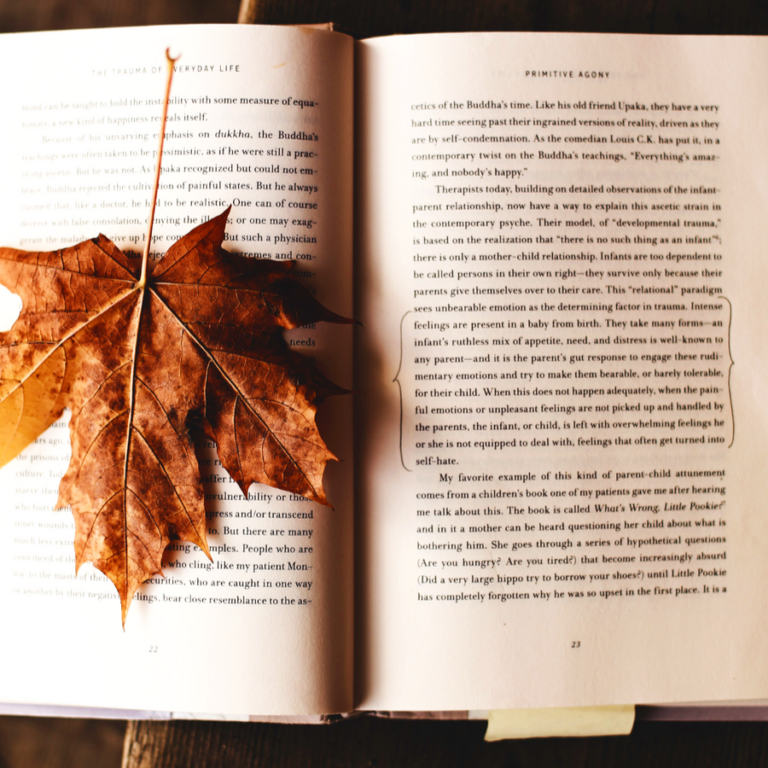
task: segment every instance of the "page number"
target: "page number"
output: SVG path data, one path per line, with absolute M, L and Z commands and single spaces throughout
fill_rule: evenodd
M 574 641 L 572 641 L 571 646 L 572 649 L 577 649 L 581 647 L 581 645 L 580 641 L 576 640 Z
M 152 645 L 150 645 L 149 648 L 149 653 L 157 653 L 158 651 L 158 646 Z

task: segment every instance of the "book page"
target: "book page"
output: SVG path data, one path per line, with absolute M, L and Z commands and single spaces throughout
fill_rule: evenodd
M 765 45 L 763 40 L 546 34 L 430 36 L 366 41 L 358 46 L 359 179 L 359 285 L 362 470 L 358 474 L 358 707 L 378 709 L 443 709 L 572 706 L 760 697 L 768 690 L 765 645 L 766 519 L 762 512 L 768 425 L 765 403 L 766 267 L 760 231 L 765 197 Z
M 232 206 L 224 247 L 237 254 L 297 261 L 296 272 L 322 303 L 341 315 L 351 316 L 352 45 L 346 37 L 314 29 L 231 27 L 151 28 L 6 36 L 0 42 L 0 61 L 13 75 L 4 91 L 4 118 L 0 129 L 2 246 L 46 251 L 105 234 L 132 256 L 143 252 L 165 82 L 165 48 L 178 59 L 171 96 L 162 175 L 150 259 L 157 260 L 183 233 Z M 0 473 L 0 601 L 3 618 L 2 652 L 7 662 L 0 689 L 2 702 L 231 715 L 299 715 L 350 709 L 352 685 L 351 399 L 336 397 L 323 404 L 317 417 L 324 440 L 341 461 L 328 467 L 325 485 L 332 509 L 268 486 L 252 485 L 246 499 L 221 466 L 212 442 L 201 446 L 211 562 L 192 544 L 177 540 L 166 550 L 163 578 L 152 578 L 134 597 L 123 632 L 118 595 L 112 584 L 89 564 L 75 574 L 71 511 L 52 512 L 69 456 L 68 413 Z M 352 381 L 350 328 L 320 326 L 287 333 L 291 347 L 311 357 L 332 381 L 348 388 Z

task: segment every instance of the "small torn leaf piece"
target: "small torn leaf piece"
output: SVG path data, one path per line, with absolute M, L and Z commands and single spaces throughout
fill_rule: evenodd
M 220 461 L 245 494 L 252 482 L 264 483 L 327 504 L 321 480 L 327 461 L 335 459 L 319 435 L 315 422 L 316 407 L 327 396 L 344 392 L 322 376 L 312 364 L 288 348 L 281 331 L 320 321 L 349 322 L 321 306 L 290 274 L 294 263 L 244 258 L 221 249 L 229 209 L 180 238 L 153 267 L 143 288 L 139 281 L 140 267 L 103 236 L 54 252 L 29 252 L 0 247 L 0 282 L 23 299 L 22 313 L 9 331 L 0 335 L 0 467 L 16 456 L 69 408 L 72 456 L 60 486 L 57 507 L 71 506 L 76 524 L 76 568 L 89 561 L 113 581 L 121 598 L 123 623 L 135 591 L 144 581 L 161 572 L 162 553 L 172 539 L 182 539 L 198 545 L 208 556 L 203 488 L 192 436 L 201 430 L 217 444 Z

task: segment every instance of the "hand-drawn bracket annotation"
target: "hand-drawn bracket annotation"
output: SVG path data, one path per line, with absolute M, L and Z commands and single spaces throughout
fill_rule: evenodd
M 397 371 L 392 382 L 397 384 L 400 414 L 399 421 L 399 448 L 401 466 L 408 472 L 414 471 L 407 463 L 405 445 L 407 445 L 405 399 L 409 395 L 413 395 L 414 414 L 425 417 L 435 413 L 444 414 L 513 413 L 523 414 L 559 413 L 570 414 L 576 412 L 575 406 L 549 405 L 543 404 L 514 406 L 462 407 L 455 404 L 459 399 L 479 397 L 488 402 L 495 398 L 524 397 L 544 397 L 546 393 L 557 392 L 555 396 L 566 397 L 569 393 L 564 389 L 548 390 L 537 386 L 533 390 L 518 386 L 512 390 L 484 386 L 482 396 L 476 387 L 460 387 L 454 390 L 438 389 L 423 391 L 416 386 L 416 381 L 456 382 L 483 378 L 483 372 L 476 369 L 473 373 L 447 372 L 422 374 L 407 375 L 408 365 L 406 354 L 413 352 L 413 365 L 423 364 L 428 365 L 431 359 L 434 365 L 463 366 L 468 362 L 475 366 L 485 363 L 499 363 L 504 370 L 488 375 L 495 381 L 500 374 L 502 379 L 533 382 L 533 374 L 519 370 L 529 363 L 533 365 L 544 361 L 537 360 L 535 355 L 476 355 L 472 356 L 448 354 L 415 357 L 419 346 L 429 346 L 437 350 L 442 350 L 455 344 L 456 339 L 434 338 L 411 339 L 412 343 L 406 351 L 407 317 L 415 312 L 409 309 L 402 315 L 399 326 L 400 334 L 400 357 Z M 710 361 L 727 365 L 727 370 L 719 370 L 715 367 L 695 372 L 705 374 L 709 378 L 726 378 L 726 387 L 686 385 L 685 389 L 666 387 L 638 389 L 637 394 L 657 397 L 666 395 L 685 394 L 700 397 L 708 395 L 726 394 L 730 418 L 730 439 L 726 448 L 731 448 L 735 438 L 735 418 L 731 386 L 731 373 L 734 363 L 731 352 L 731 331 L 733 316 L 733 307 L 729 297 L 718 295 L 713 299 L 726 303 L 728 308 L 726 332 L 723 336 L 702 337 L 702 339 L 727 350 L 725 354 L 719 351 L 701 354 L 690 354 L 678 352 L 673 355 L 644 355 L 640 362 L 666 362 L 673 357 L 678 358 L 678 362 L 688 359 Z M 613 413 L 644 411 L 650 414 L 657 410 L 676 408 L 683 411 L 713 411 L 724 410 L 724 403 L 698 401 L 687 408 L 679 402 L 656 406 L 652 403 L 614 404 Z M 420 422 L 413 425 L 416 433 L 434 434 L 448 430 L 452 432 L 470 431 L 468 424 L 438 424 L 426 425 Z M 498 449 L 526 447 L 519 439 L 496 441 L 498 445 L 481 445 L 475 441 L 454 441 L 450 447 L 481 448 L 494 448 Z M 725 426 L 725 421 L 714 417 L 712 421 L 697 422 L 696 418 L 687 423 L 682 419 L 665 423 L 669 430 L 686 426 L 705 429 Z M 640 371 L 625 369 L 622 373 L 629 378 L 666 378 L 668 374 L 680 379 L 680 371 Z M 518 432 L 531 426 L 518 423 L 508 424 L 500 422 L 485 426 L 475 422 L 472 431 L 498 430 Z M 462 326 L 465 331 L 468 323 L 433 322 L 416 320 L 413 327 L 444 333 L 451 325 Z M 671 438 L 651 439 L 645 438 L 638 444 L 647 446 L 655 443 L 662 447 L 674 444 Z M 702 436 L 694 439 L 688 438 L 684 442 L 707 444 L 714 442 L 725 443 L 726 438 L 721 436 L 716 440 Z M 447 407 L 430 408 L 425 404 L 433 397 L 442 397 L 441 404 L 449 401 L 455 405 Z M 476 345 L 485 347 L 494 340 L 480 337 L 470 339 Z M 522 335 L 503 344 L 522 347 L 526 338 Z M 429 443 L 416 442 L 414 447 L 445 447 L 434 440 Z M 701 321 L 698 327 L 706 326 L 723 327 L 723 321 Z M 569 437 L 563 440 L 552 440 L 551 445 L 574 446 Z M 475 331 L 483 329 L 491 323 L 478 322 L 471 325 Z M 577 378 L 586 378 L 596 372 L 575 371 Z M 416 465 L 437 466 L 434 462 L 415 459 Z M 612 441 L 601 440 L 592 444 L 608 447 Z M 570 378 L 564 370 L 553 374 L 559 378 Z M 608 393 L 625 394 L 630 391 L 615 388 Z M 552 328 L 568 325 L 553 319 Z M 550 427 L 559 430 L 564 426 L 552 421 Z M 611 405 L 603 405 L 594 408 L 607 412 Z M 569 359 L 562 352 L 558 357 L 563 364 Z M 601 430 L 610 425 L 604 420 L 598 424 Z M 456 464 L 458 459 L 444 459 L 445 463 Z M 542 441 L 528 441 L 535 446 L 542 446 Z M 650 420 L 645 425 L 661 426 Z M 666 341 L 677 342 L 677 335 Z M 528 327 L 539 327 L 529 321 Z M 638 424 L 641 429 L 644 424 L 641 418 Z M 547 374 L 537 372 L 537 378 Z M 625 440 L 618 445 L 628 445 Z M 609 374 L 601 371 L 600 376 Z M 638 356 L 629 362 L 636 362 Z M 579 445 L 587 445 L 583 440 Z M 534 341 L 530 346 L 537 347 Z M 548 438 L 545 444 L 551 444 Z

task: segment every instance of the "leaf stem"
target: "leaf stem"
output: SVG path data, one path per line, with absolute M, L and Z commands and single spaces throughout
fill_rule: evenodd
M 143 289 L 146 284 L 149 252 L 151 245 L 153 228 L 161 171 L 163 150 L 171 86 L 175 63 L 179 57 L 174 58 L 170 57 L 170 51 L 168 47 L 165 52 L 167 65 L 167 80 L 164 101 L 155 171 L 155 176 L 152 195 L 152 201 L 148 224 L 148 228 L 142 260 L 141 276 L 137 285 L 137 289 Z

